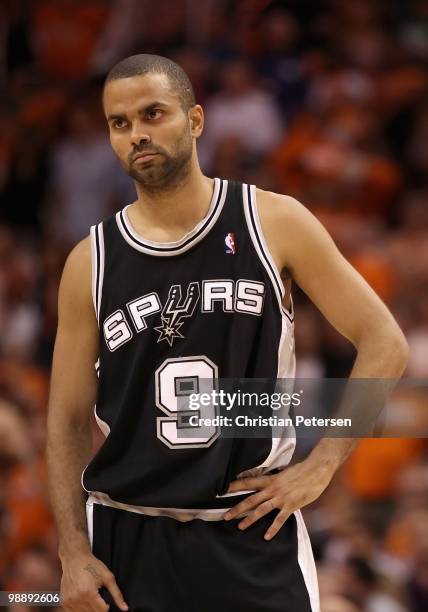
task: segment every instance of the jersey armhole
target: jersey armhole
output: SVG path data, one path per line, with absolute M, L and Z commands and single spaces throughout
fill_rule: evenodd
M 94 308 L 99 327 L 99 318 L 102 295 L 105 256 L 104 245 L 103 225 L 102 222 L 97 225 L 91 226 L 90 230 L 91 250 L 92 274 L 92 293 Z
M 292 296 L 289 310 L 282 303 L 285 293 L 285 289 L 280 275 L 269 249 L 263 233 L 257 208 L 256 195 L 256 189 L 255 185 L 242 184 L 244 209 L 247 225 L 252 241 L 258 256 L 267 273 L 271 280 L 278 302 L 281 314 L 285 315 L 290 322 L 294 323 L 294 310 Z

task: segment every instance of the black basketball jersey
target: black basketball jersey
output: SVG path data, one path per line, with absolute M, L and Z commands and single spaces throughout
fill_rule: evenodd
M 177 242 L 157 243 L 143 239 L 132 227 L 125 208 L 91 229 L 94 305 L 99 326 L 99 359 L 96 365 L 99 378 L 95 417 L 107 439 L 82 474 L 82 484 L 86 491 L 93 492 L 114 503 L 155 508 L 212 509 L 231 506 L 229 496 L 225 494 L 229 482 L 238 476 L 262 474 L 288 464 L 294 449 L 294 440 L 284 438 L 231 440 L 220 437 L 218 428 L 202 429 L 200 437 L 186 436 L 186 423 L 182 422 L 178 407 L 181 395 L 197 390 L 199 380 L 215 382 L 218 378 L 290 378 L 294 376 L 293 314 L 282 306 L 284 288 L 263 236 L 257 211 L 255 186 L 215 179 L 213 195 L 207 215 L 193 230 Z

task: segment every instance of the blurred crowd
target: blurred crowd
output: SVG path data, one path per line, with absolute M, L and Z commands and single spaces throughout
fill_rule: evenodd
M 317 1 L 209 0 L 3 0 L 0 34 L 0 590 L 58 590 L 60 577 L 54 528 L 46 496 L 45 429 L 50 364 L 56 328 L 58 283 L 65 259 L 72 246 L 87 234 L 90 225 L 135 199 L 134 185 L 121 169 L 110 148 L 100 101 L 102 82 L 110 67 L 128 54 L 142 52 L 168 55 L 187 71 L 206 114 L 206 130 L 198 145 L 205 174 L 256 183 L 259 187 L 292 195 L 306 205 L 326 226 L 345 255 L 388 304 L 407 336 L 411 351 L 407 379 L 428 377 L 428 0 L 321 0 Z M 305 512 L 317 559 L 323 612 L 422 612 L 428 610 L 428 444 L 419 434 L 425 425 L 427 398 L 419 390 L 401 390 L 391 408 L 414 432 L 414 437 L 363 441 L 321 500 Z M 332 330 L 300 291 L 294 288 L 299 377 L 340 377 L 349 374 L 355 354 L 349 343 Z M 94 448 L 102 441 L 94 426 Z

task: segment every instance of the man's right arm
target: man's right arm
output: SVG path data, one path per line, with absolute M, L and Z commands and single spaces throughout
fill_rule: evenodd
M 98 328 L 92 299 L 91 260 L 90 241 L 88 237 L 78 244 L 70 254 L 65 265 L 60 285 L 58 304 L 58 326 L 54 350 L 49 403 L 47 451 L 49 491 L 52 509 L 56 520 L 59 543 L 59 554 L 63 569 L 61 592 L 64 599 L 63 607 L 74 610 L 88 609 L 105 610 L 109 608 L 97 590 L 105 584 L 120 607 L 126 611 L 123 600 L 112 573 L 103 563 L 92 555 L 86 526 L 85 494 L 81 484 L 81 474 L 91 457 L 91 415 L 96 398 L 97 378 L 94 365 L 99 355 Z

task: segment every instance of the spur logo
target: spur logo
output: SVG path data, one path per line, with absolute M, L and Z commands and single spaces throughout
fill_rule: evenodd
M 165 339 L 171 347 L 175 338 L 185 338 L 179 330 L 184 323 L 183 318 L 192 317 L 200 297 L 199 283 L 193 282 L 188 285 L 187 294 L 185 299 L 182 303 L 182 294 L 181 285 L 174 285 L 170 288 L 168 298 L 162 311 L 161 317 L 162 325 L 153 328 L 160 334 L 157 343 Z

